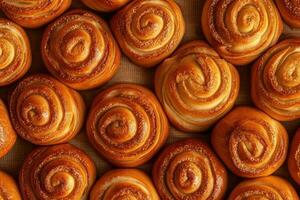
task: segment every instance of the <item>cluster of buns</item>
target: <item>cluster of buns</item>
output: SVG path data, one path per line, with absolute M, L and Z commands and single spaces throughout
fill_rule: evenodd
M 19 173 L 19 186 L 11 176 L 0 170 L 0 200 L 15 200 L 78 200 L 88 198 L 92 200 L 199 200 L 215 200 L 224 199 L 227 192 L 230 200 L 250 199 L 299 200 L 296 190 L 287 180 L 273 175 L 287 159 L 291 177 L 300 185 L 300 129 L 296 134 L 289 148 L 289 138 L 286 128 L 278 121 L 290 121 L 300 119 L 300 38 L 287 39 L 277 43 L 283 30 L 283 19 L 293 28 L 300 28 L 300 1 L 278 0 L 205 0 L 201 18 L 202 30 L 208 43 L 198 40 L 188 42 L 178 47 L 185 35 L 185 21 L 180 6 L 173 0 L 82 0 L 83 4 L 96 11 L 113 13 L 109 23 L 93 12 L 80 9 L 66 10 L 72 5 L 72 0 L 40 0 L 36 1 L 14 0 L 0 0 L 0 8 L 9 19 L 0 18 L 0 86 L 5 86 L 18 81 L 9 97 L 7 106 L 0 99 L 0 157 L 4 156 L 13 148 L 18 135 L 32 144 L 39 145 L 25 159 Z M 122 83 L 107 87 L 96 95 L 91 106 L 87 110 L 84 99 L 78 91 L 98 88 L 108 82 L 118 71 L 121 61 L 121 51 L 136 65 L 147 68 L 157 66 L 154 81 L 155 94 L 143 86 L 131 83 Z M 30 68 L 32 59 L 29 39 L 23 28 L 37 28 L 46 25 L 41 42 L 41 55 L 49 74 L 34 74 L 20 80 Z M 121 168 L 109 171 L 97 179 L 96 165 L 86 152 L 68 143 L 78 134 L 85 124 L 88 140 L 101 157 L 114 166 Z M 234 107 L 240 90 L 240 77 L 235 65 L 245 65 L 253 62 L 251 76 L 251 96 L 256 108 L 243 106 Z M 169 145 L 159 153 L 168 138 L 170 130 L 169 122 L 178 130 L 190 133 L 198 133 L 212 128 L 211 146 L 198 138 L 184 139 Z M 227 169 L 238 177 L 246 178 L 229 193 L 228 188 L 229 177 Z M 152 180 L 146 173 L 131 167 L 138 167 L 150 161 L 158 153 L 152 169 Z

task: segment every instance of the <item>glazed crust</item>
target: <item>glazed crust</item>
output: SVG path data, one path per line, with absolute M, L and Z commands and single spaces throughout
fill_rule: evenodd
M 248 180 L 242 182 L 233 190 L 228 199 L 229 200 L 252 199 L 270 199 L 293 200 L 299 200 L 297 193 L 291 184 L 285 180 L 281 178 L 274 176 L 268 176 L 270 177 L 266 177 Z
M 263 52 L 276 43 L 283 30 L 283 24 L 279 13 L 275 5 L 272 0 L 263 0 L 259 1 L 253 0 L 244 1 L 236 0 L 207 0 L 205 3 L 202 14 L 202 30 L 206 38 L 209 42 L 223 58 L 235 65 L 246 65 L 258 58 Z
M 42 26 L 48 23 L 60 15 L 70 7 L 72 0 L 39 0 L 33 1 L 15 0 L 0 0 L 0 6 L 5 15 L 13 21 L 22 26 L 28 28 L 37 28 Z
M 168 146 L 159 156 L 154 165 L 152 173 L 154 182 L 158 192 L 163 200 L 190 200 L 194 199 L 213 200 L 218 200 L 222 199 L 227 187 L 227 173 L 225 168 L 210 148 L 203 142 L 197 139 L 186 139 Z
M 150 178 L 143 172 L 139 170 L 135 169 L 121 169 L 117 170 L 113 170 L 106 173 L 98 180 L 91 191 L 90 196 L 90 200 L 113 200 L 123 199 L 146 200 L 158 200 L 160 199 Z
M 168 136 L 169 128 L 167 119 L 165 114 L 154 94 L 147 89 L 141 86 L 133 84 L 118 84 L 107 89 L 98 94 L 93 103 L 87 120 L 87 134 L 90 142 L 95 148 L 106 160 L 115 165 L 122 167 L 134 167 L 145 163 L 152 157 L 165 142 Z
M 96 168 L 91 158 L 81 150 L 70 144 L 64 144 L 47 147 L 38 147 L 29 154 L 25 160 L 19 174 L 20 189 L 24 200 L 47 200 L 51 199 L 62 200 L 79 200 L 84 199 L 88 196 L 88 192 L 95 180 L 96 174 Z
M 251 96 L 256 106 L 274 118 L 281 121 L 292 121 L 300 118 L 300 73 L 298 65 L 300 61 L 300 39 L 288 39 L 279 43 L 266 52 L 254 65 L 252 68 L 251 89 Z
M 278 8 L 282 17 L 286 23 L 290 26 L 294 28 L 300 28 L 300 2 L 297 0 L 275 0 Z
M 79 132 L 83 124 L 85 112 L 85 105 L 83 100 L 79 93 L 74 90 L 69 88 L 50 76 L 41 74 L 37 74 L 29 77 L 20 82 L 11 95 L 9 107 L 12 121 L 14 122 L 13 125 L 18 134 L 23 138 L 35 144 L 42 145 L 50 145 L 62 143 L 69 141 Z
M 1 99 L 0 100 L 0 143 L 0 158 L 6 155 L 13 147 L 16 141 L 17 135 L 14 130 L 7 110 L 5 105 Z M 0 179 L 1 181 L 1 177 Z
M 45 64 L 50 73 L 68 86 L 78 90 L 83 90 L 92 89 L 101 86 L 112 78 L 118 70 L 120 62 L 120 51 L 117 44 L 112 35 L 106 22 L 96 15 L 87 11 L 81 10 L 72 10 L 56 20 L 56 21 L 49 25 L 44 33 L 41 46 L 42 56 Z
M 134 0 L 116 13 L 113 17 L 111 23 L 112 30 L 124 54 L 128 56 L 131 61 L 140 66 L 145 67 L 153 67 L 171 54 L 177 47 L 182 39 L 185 32 L 185 24 L 183 16 L 179 7 L 173 0 Z
M 111 12 L 120 8 L 132 0 L 81 0 L 84 4 L 92 9 L 103 12 Z
M 288 160 L 288 166 L 289 172 L 292 178 L 296 181 L 299 186 L 300 184 L 300 129 L 298 129 L 295 135 L 294 135 L 290 149 Z
M 18 25 L 6 19 L 0 18 L 0 53 L 1 51 L 0 58 L 0 86 L 4 86 L 10 84 L 14 82 L 20 78 L 29 70 L 31 63 L 32 58 L 30 45 L 28 37 L 25 31 Z
M 9 175 L 2 171 L 0 171 L 0 199 L 3 200 L 20 200 L 22 199 L 17 184 L 13 178 Z
M 287 154 L 288 146 L 288 136 L 284 126 L 264 113 L 256 109 L 248 107 L 238 107 L 233 110 L 220 121 L 218 123 L 213 130 L 211 138 L 212 145 L 219 156 L 230 170 L 239 177 L 253 178 L 267 176 L 276 171 L 284 162 Z
M 199 132 L 207 129 L 230 110 L 234 104 L 239 92 L 239 85 L 240 81 L 238 72 L 231 64 L 220 58 L 216 52 L 204 42 L 200 41 L 193 41 L 184 45 L 177 50 L 172 57 L 165 60 L 158 68 L 155 75 L 155 87 L 156 93 L 170 120 L 175 127 L 183 131 L 190 132 Z

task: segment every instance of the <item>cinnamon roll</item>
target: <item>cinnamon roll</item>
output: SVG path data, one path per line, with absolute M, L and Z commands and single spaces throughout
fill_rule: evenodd
M 29 154 L 20 170 L 19 177 L 20 189 L 24 200 L 31 200 L 35 199 L 44 200 L 54 199 L 59 200 L 78 200 L 85 199 L 88 195 L 88 193 L 96 177 L 96 169 L 92 160 L 84 152 L 72 145 L 68 144 L 64 144 L 48 147 L 38 147 Z
M 5 15 L 12 20 L 22 26 L 28 28 L 37 28 L 42 26 L 48 23 L 60 15 L 70 7 L 72 0 L 29 0 L 0 0 L 0 6 Z
M 296 0 L 275 0 L 278 8 L 280 12 L 282 17 L 286 23 L 290 26 L 294 28 L 300 28 L 300 1 Z
M 47 75 L 38 74 L 40 75 L 33 75 L 20 82 L 11 95 L 9 105 L 11 117 L 15 129 L 20 136 L 32 143 L 40 145 L 50 145 L 67 142 L 73 138 L 81 129 L 84 120 L 85 106 L 84 102 L 79 93 L 67 87 L 55 79 Z
M 247 1 L 239 0 L 207 0 L 205 3 L 202 14 L 202 30 L 206 38 L 209 42 L 218 52 L 223 58 L 235 65 L 246 65 L 258 58 L 262 53 L 277 42 L 283 30 L 283 24 L 279 13 L 274 2 L 271 0 L 245 0 Z
M 145 200 L 158 200 L 160 199 L 158 195 L 150 178 L 146 174 L 139 170 L 135 169 L 121 169 L 119 170 L 113 170 L 106 173 L 98 180 L 91 191 L 90 196 L 90 200 L 115 200 L 124 199 Z
M 3 200 L 20 200 L 22 199 L 17 184 L 13 178 L 9 175 L 2 171 L 0 171 L 0 199 Z
M 271 175 L 274 172 L 284 163 L 287 154 L 288 146 L 288 136 L 284 126 L 264 113 L 256 109 L 248 107 L 237 107 L 220 121 L 213 130 L 211 138 L 212 145 L 219 156 L 231 171 L 239 177 L 253 178 Z
M 51 74 L 67 85 L 78 90 L 83 90 L 95 88 L 109 81 L 118 70 L 120 62 L 120 52 L 118 46 L 113 37 L 105 21 L 92 13 L 82 10 L 73 10 L 58 19 L 47 28 L 44 34 L 41 47 L 42 51 L 42 56 L 45 64 Z
M 290 146 L 290 151 L 288 159 L 288 166 L 289 172 L 292 178 L 300 185 L 300 129 L 298 129 L 292 141 L 291 148 Z
M 222 199 L 227 187 L 227 173 L 225 168 L 210 148 L 206 144 L 199 140 L 195 139 L 186 139 L 168 146 L 160 155 L 155 163 L 152 171 L 154 183 L 162 199 L 167 200 L 175 200 L 197 199 L 206 200 L 217 200 Z
M 110 12 L 118 9 L 123 6 L 131 0 L 81 0 L 84 4 L 92 9 L 103 12 Z
M 25 31 L 18 25 L 6 19 L 0 18 L 0 86 L 4 86 L 16 81 L 16 80 L 20 78 L 29 70 L 31 63 L 32 58 L 30 45 L 29 40 Z
M 201 41 L 193 41 L 183 46 L 177 50 L 173 56 L 165 60 L 157 69 L 155 77 L 155 85 L 156 93 L 166 112 L 170 120 L 175 127 L 181 130 L 189 132 L 197 132 L 202 131 L 208 128 L 230 110 L 234 104 L 239 92 L 239 75 L 236 69 L 231 64 L 220 58 L 216 52 L 205 43 Z
M 154 155 L 165 142 L 167 138 L 169 129 L 167 118 L 155 96 L 147 89 L 141 86 L 133 84 L 118 84 L 103 91 L 97 96 L 92 105 L 87 121 L 87 134 L 90 142 L 101 155 L 112 164 L 122 167 L 134 167 L 145 163 Z
M 247 180 L 242 182 L 233 190 L 228 199 L 229 200 L 253 199 L 269 199 L 276 200 L 274 199 L 287 200 L 299 200 L 297 193 L 291 184 L 285 180 L 281 178 L 274 176 L 268 176 L 270 177 L 256 178 L 258 179 Z
M 281 121 L 290 121 L 300 118 L 300 69 L 297 64 L 300 62 L 300 39 L 289 39 L 281 42 L 269 50 L 255 63 L 252 69 L 251 96 L 256 106 L 274 118 Z
M 185 24 L 183 16 L 179 7 L 173 0 L 134 0 L 116 13 L 111 20 L 111 24 L 112 30 L 124 54 L 128 56 L 131 61 L 140 66 L 147 67 L 152 67 L 156 65 L 171 54 L 177 47 L 181 41 L 185 32 Z
M 5 105 L 1 99 L 0 100 L 0 158 L 6 155 L 13 147 L 16 141 L 17 135 L 15 132 L 11 123 L 9 115 Z M 1 177 L 0 180 L 1 182 Z

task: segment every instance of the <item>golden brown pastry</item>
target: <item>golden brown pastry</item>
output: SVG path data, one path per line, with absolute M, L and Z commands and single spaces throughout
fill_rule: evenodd
M 300 39 L 289 39 L 281 42 L 269 50 L 259 59 L 257 61 L 252 68 L 251 96 L 256 106 L 274 118 L 281 121 L 290 121 L 300 118 L 300 70 L 299 66 L 300 58 Z
M 0 6 L 5 15 L 12 20 L 22 26 L 28 28 L 37 28 L 42 26 L 48 23 L 60 15 L 70 7 L 72 0 L 16 0 L 0 0 Z
M 284 126 L 264 113 L 256 109 L 248 107 L 237 107 L 227 115 L 220 121 L 218 123 L 213 130 L 211 138 L 212 145 L 219 156 L 231 171 L 239 177 L 253 178 L 267 176 L 276 171 L 284 162 L 287 154 L 288 146 L 288 136 Z
M 11 123 L 9 115 L 5 105 L 1 99 L 0 100 L 0 158 L 6 155 L 13 147 L 16 141 L 17 135 L 15 132 Z M 1 182 L 1 177 L 0 180 Z
M 185 24 L 183 16 L 179 7 L 174 0 L 134 0 L 116 13 L 113 17 L 111 23 L 112 30 L 124 54 L 128 56 L 131 61 L 140 66 L 145 67 L 153 67 L 170 55 L 177 47 L 182 39 L 185 32 Z
M 239 91 L 239 75 L 236 69 L 231 64 L 220 58 L 216 52 L 205 43 L 201 41 L 193 41 L 186 44 L 177 50 L 173 56 L 165 60 L 157 69 L 155 77 L 155 85 L 156 93 L 170 120 L 175 127 L 181 130 L 189 132 L 197 132 L 202 131 L 208 128 L 230 110 L 234 104 Z
M 168 136 L 169 127 L 167 119 L 165 114 L 154 94 L 147 89 L 141 86 L 133 84 L 119 84 L 108 88 L 100 93 L 95 99 L 92 105 L 87 121 L 87 134 L 90 142 L 101 155 L 112 164 L 122 167 L 133 167 L 138 166 L 148 161 L 159 149 L 164 143 Z
M 9 175 L 2 171 L 0 171 L 0 199 L 3 200 L 20 200 L 22 199 L 17 184 L 13 178 Z
M 118 46 L 111 33 L 105 21 L 92 13 L 82 10 L 72 10 L 49 25 L 44 34 L 41 47 L 42 51 L 42 56 L 45 64 L 51 74 L 67 85 L 78 90 L 83 90 L 95 88 L 109 81 L 118 70 L 120 62 L 120 52 Z
M 13 92 L 10 98 L 10 105 L 9 105 L 11 117 L 15 129 L 20 136 L 34 144 L 43 145 L 50 145 L 67 142 L 73 138 L 80 130 L 83 124 L 85 109 L 85 105 L 83 100 L 80 95 L 80 94 L 64 85 L 55 79 L 47 75 L 37 74 L 29 77 L 20 82 Z
M 202 14 L 202 30 L 206 38 L 209 42 L 218 52 L 225 59 L 235 65 L 246 65 L 253 61 L 260 56 L 260 54 L 276 43 L 283 30 L 283 24 L 279 13 L 274 2 L 271 0 L 249 0 L 245 1 L 241 0 L 207 0 L 205 3 Z
M 289 172 L 292 178 L 300 185 L 300 129 L 298 129 L 294 137 L 293 138 L 292 143 L 290 147 L 290 150 L 288 160 L 288 164 Z
M 268 176 L 270 177 L 266 177 L 248 180 L 242 182 L 233 190 L 228 199 L 229 200 L 253 199 L 258 199 L 263 200 L 261 199 L 280 200 L 299 200 L 297 193 L 291 184 L 285 180 L 281 178 L 274 176 Z
M 90 200 L 118 200 L 122 199 L 135 200 L 158 200 L 160 199 L 158 195 L 150 178 L 146 174 L 139 170 L 135 169 L 120 169 L 118 170 L 113 170 L 106 173 L 99 179 L 93 187 L 90 194 Z
M 31 63 L 32 56 L 31 55 L 31 50 L 29 40 L 25 31 L 18 25 L 6 19 L 0 18 L 0 86 L 4 86 L 16 81 L 16 80 L 20 78 L 29 70 Z
M 96 177 L 96 168 L 91 158 L 81 150 L 70 144 L 64 144 L 47 147 L 38 147 L 29 154 L 25 160 L 19 174 L 19 181 L 21 193 L 24 200 L 47 200 L 51 199 L 60 200 L 78 200 L 85 199 L 88 195 L 88 193 Z
M 275 0 L 278 8 L 282 17 L 286 23 L 290 26 L 294 28 L 300 28 L 300 1 L 298 0 Z
M 85 5 L 95 10 L 103 12 L 110 12 L 118 9 L 123 6 L 127 3 L 131 1 L 132 0 L 81 0 Z
M 227 173 L 225 168 L 210 148 L 203 142 L 197 139 L 186 139 L 173 144 L 167 147 L 160 155 L 154 165 L 152 173 L 154 182 L 160 196 L 165 200 L 178 200 L 197 199 L 206 200 L 218 200 L 222 199 L 227 187 Z

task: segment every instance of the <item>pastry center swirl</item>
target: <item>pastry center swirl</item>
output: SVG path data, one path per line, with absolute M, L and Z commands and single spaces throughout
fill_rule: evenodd
M 22 107 L 21 113 L 23 114 L 23 118 L 30 123 L 35 126 L 41 126 L 45 125 L 50 122 L 51 114 L 50 107 L 46 98 L 40 95 L 35 94 L 27 97 L 22 103 L 23 104 Z
M 242 169 L 246 171 L 251 172 L 254 170 L 262 170 L 266 168 L 271 161 L 273 155 L 276 150 L 277 138 L 273 133 L 271 127 L 262 121 L 253 120 L 240 121 L 237 126 L 235 126 L 232 132 L 231 136 L 229 140 L 229 145 L 230 151 L 234 165 L 239 169 Z
M 241 33 L 248 33 L 256 30 L 258 26 L 260 19 L 260 15 L 256 7 L 252 5 L 246 5 L 240 10 L 239 11 L 237 17 L 237 24 L 238 28 Z

